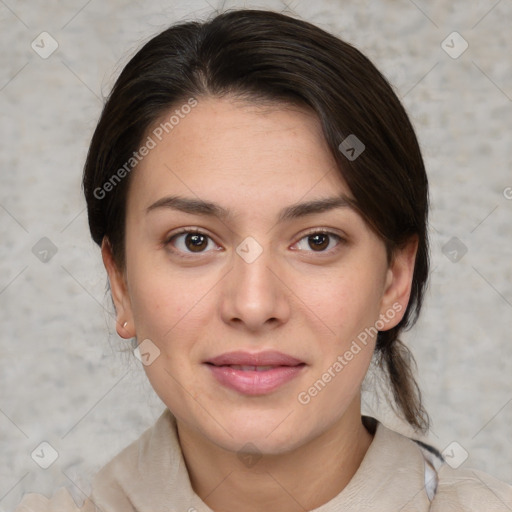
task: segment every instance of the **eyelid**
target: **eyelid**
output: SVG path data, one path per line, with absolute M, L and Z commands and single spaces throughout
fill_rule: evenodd
M 187 233 L 200 234 L 212 238 L 209 234 L 196 227 L 187 227 L 179 228 L 175 231 L 172 232 L 172 233 L 165 236 L 164 243 L 167 243 L 179 235 Z
M 316 228 L 311 228 L 307 230 L 301 235 L 301 239 L 306 236 L 313 234 L 321 233 L 325 234 L 329 234 L 337 236 L 343 239 L 347 239 L 347 235 L 345 235 L 341 230 L 333 229 L 335 228 L 318 227 L 314 227 Z

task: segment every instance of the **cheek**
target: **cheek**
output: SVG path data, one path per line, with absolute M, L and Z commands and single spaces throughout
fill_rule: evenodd
M 167 269 L 160 269 L 155 266 L 139 267 L 131 274 L 130 294 L 137 339 L 139 343 L 149 339 L 152 344 L 147 345 L 151 359 L 150 363 L 144 366 L 144 370 L 153 388 L 161 399 L 174 411 L 184 413 L 182 407 L 192 397 L 197 398 L 199 383 L 195 383 L 191 362 L 196 359 L 197 340 L 202 338 L 205 330 L 203 326 L 205 319 L 211 317 L 208 300 L 201 300 L 208 288 L 196 285 L 183 273 L 171 272 Z
M 335 273 L 327 274 L 320 279 L 313 280 L 315 286 L 302 286 L 300 296 L 303 300 L 310 317 L 316 316 L 324 325 L 331 338 L 336 335 L 337 343 L 342 345 L 350 341 L 350 336 L 355 336 L 364 329 L 374 324 L 379 316 L 380 304 L 382 293 L 379 276 L 369 269 L 360 269 L 356 267 Z
M 176 338 L 183 344 L 189 339 L 195 338 L 206 319 L 211 318 L 211 301 L 206 294 L 215 284 L 218 277 L 216 273 L 211 271 L 207 272 L 196 269 L 176 269 L 166 262 L 165 258 L 144 258 L 142 254 L 137 255 L 133 254 L 128 271 L 128 278 L 130 297 L 137 337 L 140 341 L 148 337 L 164 351 Z
M 341 416 L 357 394 L 364 379 L 373 356 L 377 332 L 371 328 L 379 317 L 379 308 L 381 293 L 377 273 L 372 273 L 368 267 L 365 273 L 357 273 L 354 266 L 354 272 L 343 272 L 318 282 L 308 301 L 308 318 L 311 323 L 310 330 L 314 328 L 313 324 L 323 327 L 323 333 L 329 333 L 318 337 L 316 347 L 317 354 L 316 365 L 307 384 L 298 397 L 299 404 L 308 404 L 309 410 L 313 416 L 324 417 L 326 422 Z
M 158 279 L 158 273 L 150 270 L 145 271 L 139 266 L 128 278 L 130 289 L 130 299 L 138 338 L 156 336 L 166 324 L 168 329 L 172 327 L 173 323 L 182 315 L 182 305 L 175 290 L 175 286 L 165 280 Z

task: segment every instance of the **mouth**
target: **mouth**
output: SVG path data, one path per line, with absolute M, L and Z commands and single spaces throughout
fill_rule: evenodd
M 218 383 L 241 394 L 248 395 L 264 395 L 273 392 L 302 373 L 306 363 L 289 355 L 273 351 L 269 351 L 257 353 L 251 353 L 238 351 L 220 355 L 204 362 Z
M 253 353 L 242 351 L 235 351 L 233 352 L 225 353 L 205 361 L 207 363 L 216 366 L 229 366 L 238 367 L 235 369 L 252 369 L 256 368 L 271 369 L 280 366 L 287 366 L 291 367 L 305 364 L 306 363 L 290 355 L 276 351 L 264 351 Z
M 262 372 L 272 370 L 281 367 L 281 365 L 275 366 L 270 365 L 262 366 L 239 365 L 238 365 L 234 364 L 236 365 L 213 365 L 215 366 L 226 367 L 231 368 L 235 370 L 248 371 L 253 371 Z M 282 365 L 283 366 L 288 366 L 286 365 Z

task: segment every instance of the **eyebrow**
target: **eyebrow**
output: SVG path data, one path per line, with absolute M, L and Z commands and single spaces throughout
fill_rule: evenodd
M 232 211 L 212 202 L 199 199 L 189 198 L 178 196 L 167 196 L 158 200 L 146 209 L 146 213 L 163 208 L 178 210 L 190 214 L 216 217 L 222 219 L 227 219 L 233 216 Z M 282 209 L 279 214 L 278 218 L 278 222 L 290 220 L 335 209 L 344 208 L 354 209 L 354 201 L 343 195 L 338 196 L 328 197 L 314 200 L 306 202 L 293 204 Z

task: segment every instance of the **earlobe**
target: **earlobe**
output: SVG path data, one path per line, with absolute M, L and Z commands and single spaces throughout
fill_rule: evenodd
M 386 313 L 393 309 L 393 319 L 387 323 L 385 331 L 394 327 L 399 323 L 406 311 L 410 296 L 418 246 L 418 239 L 415 235 L 401 248 L 396 249 L 388 268 L 386 276 L 385 288 L 382 300 L 381 310 L 381 314 L 387 317 Z
M 119 336 L 125 339 L 134 337 L 135 333 L 130 301 L 128 293 L 124 273 L 118 267 L 114 259 L 111 244 L 107 237 L 104 237 L 101 248 L 101 252 L 104 265 L 107 272 L 110 285 L 110 289 L 116 312 L 116 330 Z

